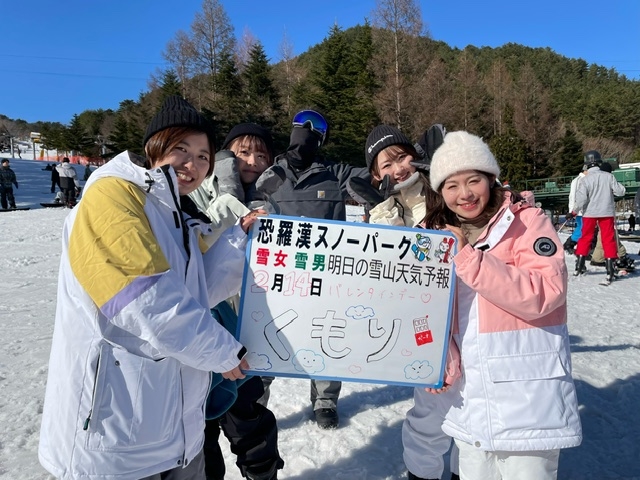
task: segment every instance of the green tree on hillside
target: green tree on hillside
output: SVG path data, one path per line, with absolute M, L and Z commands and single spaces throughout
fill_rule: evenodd
M 160 102 L 164 102 L 165 99 L 173 95 L 183 96 L 183 89 L 180 81 L 176 73 L 173 69 L 169 69 L 164 72 L 161 80 L 160 89 Z
M 257 123 L 269 128 L 276 124 L 278 116 L 281 114 L 281 109 L 278 95 L 271 76 L 271 69 L 264 48 L 260 42 L 256 42 L 250 49 L 249 54 L 249 61 L 245 67 L 242 75 L 244 86 L 245 116 L 246 120 Z
M 505 134 L 494 136 L 489 143 L 491 150 L 494 154 L 501 170 L 500 179 L 502 182 L 506 182 L 516 190 L 523 190 L 525 187 L 525 180 L 531 178 L 532 170 L 532 160 L 530 152 L 525 141 L 519 137 L 514 130 L 509 130 Z
M 565 134 L 555 142 L 551 155 L 551 161 L 554 168 L 550 174 L 552 176 L 575 176 L 582 170 L 583 162 L 583 149 L 582 142 L 578 140 L 573 129 L 567 128 Z
M 348 42 L 339 26 L 334 25 L 325 41 L 325 45 L 308 75 L 309 86 L 307 107 L 318 108 L 329 120 L 329 140 L 324 149 L 326 156 L 337 161 L 364 165 L 363 145 L 369 130 L 376 122 L 375 110 L 367 102 L 373 87 L 373 80 L 368 68 L 370 58 L 371 32 L 369 28 L 361 28 L 356 31 L 357 37 Z
M 89 134 L 83 125 L 78 115 L 77 114 L 73 116 L 69 125 L 63 133 L 64 144 L 65 150 L 70 151 L 78 155 L 84 155 L 91 156 L 93 152 L 92 151 L 95 145 L 94 141 Z

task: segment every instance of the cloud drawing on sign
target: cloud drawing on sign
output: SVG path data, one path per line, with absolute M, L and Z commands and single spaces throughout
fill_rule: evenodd
M 251 369 L 264 371 L 269 370 L 273 367 L 270 361 L 268 356 L 264 354 L 260 354 L 256 352 L 249 352 L 246 357 L 248 362 Z
M 427 378 L 433 373 L 434 369 L 428 361 L 415 361 L 410 364 L 406 365 L 404 369 L 405 377 L 411 380 L 422 379 Z
M 375 315 L 374 310 L 370 307 L 365 307 L 361 305 L 356 305 L 358 306 L 353 306 L 349 307 L 345 313 L 347 316 L 357 320 L 374 317 Z
M 312 350 L 302 349 L 295 354 L 292 361 L 294 367 L 297 371 L 312 374 L 320 372 L 325 369 L 324 359 L 323 356 L 318 354 Z

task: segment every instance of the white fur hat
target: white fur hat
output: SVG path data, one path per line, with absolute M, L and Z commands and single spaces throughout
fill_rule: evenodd
M 468 170 L 476 170 L 494 175 L 498 177 L 500 173 L 500 169 L 494 156 L 485 142 L 479 137 L 464 131 L 448 132 L 441 146 L 434 153 L 430 169 L 430 182 L 433 189 L 437 191 L 446 178 L 456 173 Z

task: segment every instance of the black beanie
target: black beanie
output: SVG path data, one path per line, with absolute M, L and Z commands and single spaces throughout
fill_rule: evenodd
M 370 172 L 372 169 L 374 160 L 380 151 L 392 145 L 406 145 L 414 148 L 412 143 L 401 131 L 394 127 L 387 125 L 380 125 L 373 129 L 367 138 L 365 146 L 365 156 L 367 167 Z
M 266 128 L 254 123 L 243 123 L 237 125 L 232 128 L 225 138 L 221 148 L 223 150 L 227 149 L 234 139 L 242 136 L 249 135 L 257 137 L 263 140 L 270 155 L 273 159 L 274 154 L 273 149 L 273 139 L 270 132 Z
M 157 133 L 169 127 L 188 127 L 205 133 L 208 137 L 211 144 L 214 145 L 215 135 L 213 125 L 189 103 L 179 96 L 175 95 L 166 98 L 159 112 L 153 118 L 149 124 L 143 139 L 143 148 L 150 138 Z
M 612 165 L 608 162 L 602 162 L 600 165 L 600 170 L 610 173 L 612 173 L 613 169 Z

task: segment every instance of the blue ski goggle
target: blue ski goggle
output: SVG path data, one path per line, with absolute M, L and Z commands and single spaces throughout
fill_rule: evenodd
M 304 110 L 297 113 L 294 117 L 292 122 L 293 126 L 302 127 L 308 124 L 311 130 L 312 131 L 318 134 L 322 137 L 322 141 L 324 142 L 328 128 L 327 120 L 322 115 L 315 111 L 311 110 Z

